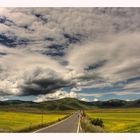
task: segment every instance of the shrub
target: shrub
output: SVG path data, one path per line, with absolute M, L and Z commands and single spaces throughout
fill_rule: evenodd
M 93 125 L 103 127 L 104 125 L 103 124 L 103 120 L 99 118 L 95 118 L 97 119 L 91 119 L 91 122 Z
M 92 133 L 90 132 L 99 133 L 103 133 L 104 131 L 102 127 L 93 125 L 89 119 L 82 119 L 81 122 L 81 126 L 83 131 L 85 132 Z

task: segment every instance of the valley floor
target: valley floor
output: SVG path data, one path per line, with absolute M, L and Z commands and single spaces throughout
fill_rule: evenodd
M 7 112 L 1 111 L 0 114 L 0 132 L 29 132 L 33 130 L 49 124 L 50 123 L 56 122 L 59 121 L 68 115 L 68 114 L 63 113 L 59 112 L 61 113 L 57 112 L 59 113 L 53 113 L 49 112 L 48 114 L 42 114 L 44 115 L 37 113 L 32 113 L 16 112 Z
M 123 109 L 98 109 L 87 111 L 86 112 L 86 113 L 89 117 L 93 119 L 98 118 L 102 119 L 103 120 L 105 132 L 130 132 L 134 133 L 136 132 L 140 132 L 140 108 L 132 108 L 126 109 L 127 108 Z

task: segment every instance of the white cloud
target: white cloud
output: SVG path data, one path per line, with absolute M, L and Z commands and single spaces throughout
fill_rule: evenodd
M 96 102 L 99 100 L 96 98 L 94 98 L 93 101 Z
M 103 96 L 103 93 L 78 93 L 77 92 L 78 96 L 83 97 L 99 97 Z
M 72 88 L 71 91 L 76 92 L 81 91 L 81 88 L 77 87 L 76 88 Z
M 46 99 L 52 96 L 57 98 L 65 96 L 74 96 L 75 92 L 80 96 L 80 92 L 83 88 L 90 89 L 94 88 L 98 89 L 102 89 L 106 87 L 113 88 L 115 83 L 140 76 L 140 59 L 139 55 L 140 49 L 140 29 L 139 31 L 140 23 L 140 12 L 139 8 L 0 8 L 1 21 L 0 24 L 0 32 L 1 38 L 0 53 L 4 54 L 6 55 L 0 55 L 0 90 L 2 94 L 23 95 L 29 95 L 28 91 L 35 95 L 51 93 L 48 95 L 42 95 L 39 100 Z M 140 90 L 138 81 L 133 81 L 135 82 L 124 84 L 121 88 L 126 91 L 115 92 L 112 94 L 126 94 L 133 93 Z M 60 94 L 60 89 L 64 87 L 70 87 L 72 91 L 68 94 Z M 50 52 L 55 54 L 55 52 L 60 53 L 61 51 L 65 54 L 61 56 L 54 56 L 46 54 L 50 51 Z M 59 45 L 58 49 L 53 49 L 56 47 L 49 48 L 53 45 Z M 102 94 L 98 94 L 93 96 L 98 97 Z M 63 36 L 66 34 L 68 35 L 67 37 Z
M 29 81 L 31 83 L 36 80 L 36 81 L 39 80 L 43 79 L 47 81 L 47 79 L 52 79 L 52 82 L 53 80 L 55 85 L 55 79 L 57 83 L 57 80 L 61 79 L 62 81 L 66 81 L 66 84 L 68 80 L 69 80 L 65 73 L 68 72 L 65 68 L 64 68 L 56 61 L 50 58 L 49 57 L 34 53 L 27 52 L 26 50 L 22 49 L 6 48 L 6 50 L 4 46 L 0 46 L 0 51 L 7 53 L 11 53 L 10 54 L 2 57 L 0 63 L 0 72 L 1 70 L 0 77 L 0 90 L 6 93 L 11 94 L 19 95 L 20 94 L 27 94 L 25 93 L 21 93 L 21 91 L 23 87 L 27 82 L 29 85 Z
M 77 98 L 77 94 L 73 92 L 68 93 L 68 92 L 61 90 L 60 90 L 56 91 L 56 92 L 52 94 L 42 95 L 38 96 L 34 101 L 35 102 L 40 102 L 52 100 L 56 100 L 64 98 Z
M 1 96 L 0 96 L 0 101 L 7 101 L 9 99 Z
M 82 98 L 79 100 L 83 101 L 88 102 L 91 101 L 86 98 Z
M 139 76 L 140 73 L 138 65 L 140 65 L 139 53 L 140 49 L 139 39 L 139 34 L 128 34 L 114 37 L 110 37 L 110 41 L 107 41 L 103 43 L 91 43 L 80 46 L 76 46 L 72 49 L 68 51 L 68 60 L 70 64 L 69 63 L 69 68 L 76 70 L 79 72 L 81 72 L 86 75 L 90 74 L 90 76 L 94 78 L 96 76 L 100 77 L 106 80 L 113 82 L 121 80 L 125 80 L 129 77 L 130 78 L 134 77 Z M 91 65 L 96 65 L 98 64 L 101 63 L 101 68 L 100 65 L 98 69 L 94 68 L 93 73 L 86 73 L 82 72 L 84 69 Z M 85 59 L 82 58 L 87 58 Z M 81 61 L 78 60 L 83 60 Z

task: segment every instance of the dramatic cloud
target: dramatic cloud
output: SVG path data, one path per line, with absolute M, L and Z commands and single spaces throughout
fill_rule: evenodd
M 139 57 L 140 49 L 140 8 L 0 8 L 0 95 L 3 96 L 11 95 L 16 96 L 28 96 L 32 95 L 36 97 L 36 102 L 41 101 L 57 99 L 65 97 L 72 97 L 84 100 L 92 100 L 98 98 L 102 99 L 109 96 L 112 98 L 125 96 L 129 95 L 130 96 L 135 95 L 135 97 L 139 98 L 140 88 L 140 55 Z
M 68 93 L 62 90 L 57 90 L 59 91 L 54 92 L 56 93 L 44 95 L 40 95 L 33 101 L 36 102 L 41 102 L 45 101 L 56 100 L 64 98 L 77 98 L 78 97 L 76 93 L 72 92 Z
M 51 59 L 38 54 L 33 54 L 31 55 L 27 52 L 19 50 L 18 53 L 16 48 L 9 53 L 14 52 L 14 54 L 10 54 L 2 57 L 1 60 L 0 64 L 1 68 L 0 70 L 1 72 L 0 77 L 1 75 L 0 87 L 1 91 L 2 91 L 8 94 L 23 95 L 34 95 L 50 93 L 55 91 L 60 88 L 64 87 L 71 86 L 75 83 L 70 82 L 66 75 L 65 74 L 67 71 L 63 69 L 63 67 L 53 60 L 51 60 Z
M 89 79 L 96 79 L 96 81 L 100 80 L 108 82 L 115 82 L 128 80 L 132 78 L 139 77 L 140 73 L 140 69 L 139 67 L 140 63 L 139 54 L 140 49 L 139 38 L 140 40 L 139 34 L 128 34 L 126 35 L 122 35 L 118 37 L 110 37 L 111 41 L 107 41 L 103 43 L 91 43 L 87 45 L 80 46 L 76 46 L 70 51 L 69 52 L 68 58 L 69 62 L 69 68 L 70 68 L 79 72 L 77 73 L 82 73 L 78 75 L 83 79 L 87 77 Z M 82 58 L 87 58 L 85 59 Z M 83 61 L 78 61 L 81 60 Z M 84 72 L 87 71 L 89 72 Z

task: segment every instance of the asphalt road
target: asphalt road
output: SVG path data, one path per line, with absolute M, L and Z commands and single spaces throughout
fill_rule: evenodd
M 78 133 L 79 129 L 79 121 L 80 111 L 77 112 L 73 114 L 73 115 L 66 119 L 61 121 L 62 122 L 59 122 L 51 126 L 45 127 L 47 128 L 43 128 L 41 129 L 36 131 L 35 133 Z

